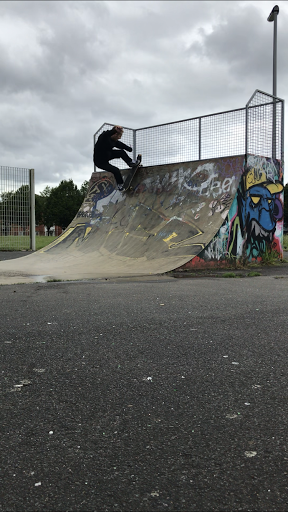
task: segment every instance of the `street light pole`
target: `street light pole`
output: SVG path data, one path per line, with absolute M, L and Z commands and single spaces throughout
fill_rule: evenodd
M 274 22 L 273 39 L 273 98 L 273 126 L 272 131 L 273 129 L 272 138 L 272 158 L 276 158 L 276 108 L 277 86 L 277 17 L 279 13 L 279 6 L 275 5 L 266 21 Z

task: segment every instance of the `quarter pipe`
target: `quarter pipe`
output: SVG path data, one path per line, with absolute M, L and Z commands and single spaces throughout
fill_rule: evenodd
M 118 191 L 114 177 L 111 173 L 106 172 L 92 173 L 86 198 L 75 217 L 65 231 L 53 242 L 44 249 L 19 259 L 0 262 L 0 283 L 7 284 L 49 280 L 53 279 L 70 280 L 159 274 L 176 268 L 188 262 L 202 251 L 217 233 L 228 214 L 239 185 L 244 168 L 244 155 L 230 157 L 141 168 L 132 184 L 133 188 L 126 193 Z

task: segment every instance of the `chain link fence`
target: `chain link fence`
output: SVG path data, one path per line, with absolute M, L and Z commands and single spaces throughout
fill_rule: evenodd
M 35 217 L 34 170 L 32 169 L 0 166 L 0 250 L 22 250 L 35 249 Z
M 124 128 L 123 142 L 133 147 L 134 157 L 141 152 L 143 166 L 151 166 L 172 163 L 178 163 L 246 154 L 254 154 L 267 157 L 272 157 L 283 160 L 284 150 L 284 101 L 257 89 L 245 107 L 233 110 L 180 121 L 136 129 Z M 101 133 L 105 130 L 111 129 L 114 125 L 106 123 L 94 134 L 94 144 Z M 121 169 L 128 167 L 124 162 L 117 160 L 117 166 Z
M 280 99 L 261 91 L 256 90 L 246 105 L 246 153 L 275 158 L 284 161 L 284 101 Z

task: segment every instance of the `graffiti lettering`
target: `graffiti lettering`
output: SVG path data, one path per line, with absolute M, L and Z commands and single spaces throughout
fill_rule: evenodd
M 222 182 L 215 179 L 219 176 L 215 175 L 211 175 L 207 180 L 203 182 L 198 186 L 191 183 L 190 189 L 198 196 L 205 196 L 207 197 L 212 196 L 215 198 L 224 193 L 232 192 L 235 187 L 235 175 L 231 178 L 225 178 Z
M 204 250 L 204 260 L 215 260 L 219 261 L 219 260 L 224 258 L 229 255 L 227 249 L 227 244 L 228 236 L 226 228 L 226 225 L 220 228 L 219 232 L 219 236 L 215 237 Z
M 76 217 L 79 218 L 91 218 L 92 216 L 90 212 L 82 211 L 80 211 L 78 212 Z
M 225 211 L 224 217 L 225 217 L 229 210 L 232 200 L 230 194 L 226 193 L 219 199 L 213 201 L 209 204 L 210 210 L 207 216 L 211 216 L 215 214 L 213 213 L 218 213 L 222 212 L 222 217 L 223 215 L 223 211 Z

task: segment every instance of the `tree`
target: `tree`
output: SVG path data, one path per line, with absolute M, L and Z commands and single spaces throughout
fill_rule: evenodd
M 35 219 L 36 225 L 39 225 L 44 224 L 43 218 L 43 214 L 44 204 L 43 198 L 41 195 L 35 194 Z
M 82 196 L 82 200 L 84 200 L 87 194 L 89 186 L 89 181 L 85 180 L 82 184 L 80 188 L 80 192 Z
M 86 196 L 89 185 L 89 181 L 84 181 L 79 190 L 70 178 L 70 180 L 62 180 L 57 187 L 52 188 L 48 186 L 38 195 L 35 195 L 35 215 L 37 224 L 43 224 L 46 226 L 49 236 L 51 227 L 55 225 L 61 226 L 64 230 L 74 217 Z
M 54 225 L 54 221 L 52 213 L 49 204 L 49 198 L 51 194 L 52 188 L 47 185 L 44 190 L 40 194 L 35 196 L 35 216 L 37 224 L 43 224 L 47 227 L 48 237 L 50 234 L 50 228 Z
M 74 183 L 72 179 L 68 180 L 62 180 L 58 186 L 59 187 L 52 188 L 46 200 L 46 208 L 49 213 L 51 219 L 53 219 L 53 224 L 60 226 L 64 229 L 67 227 L 74 217 L 79 209 L 83 201 L 83 198 L 81 192 Z

